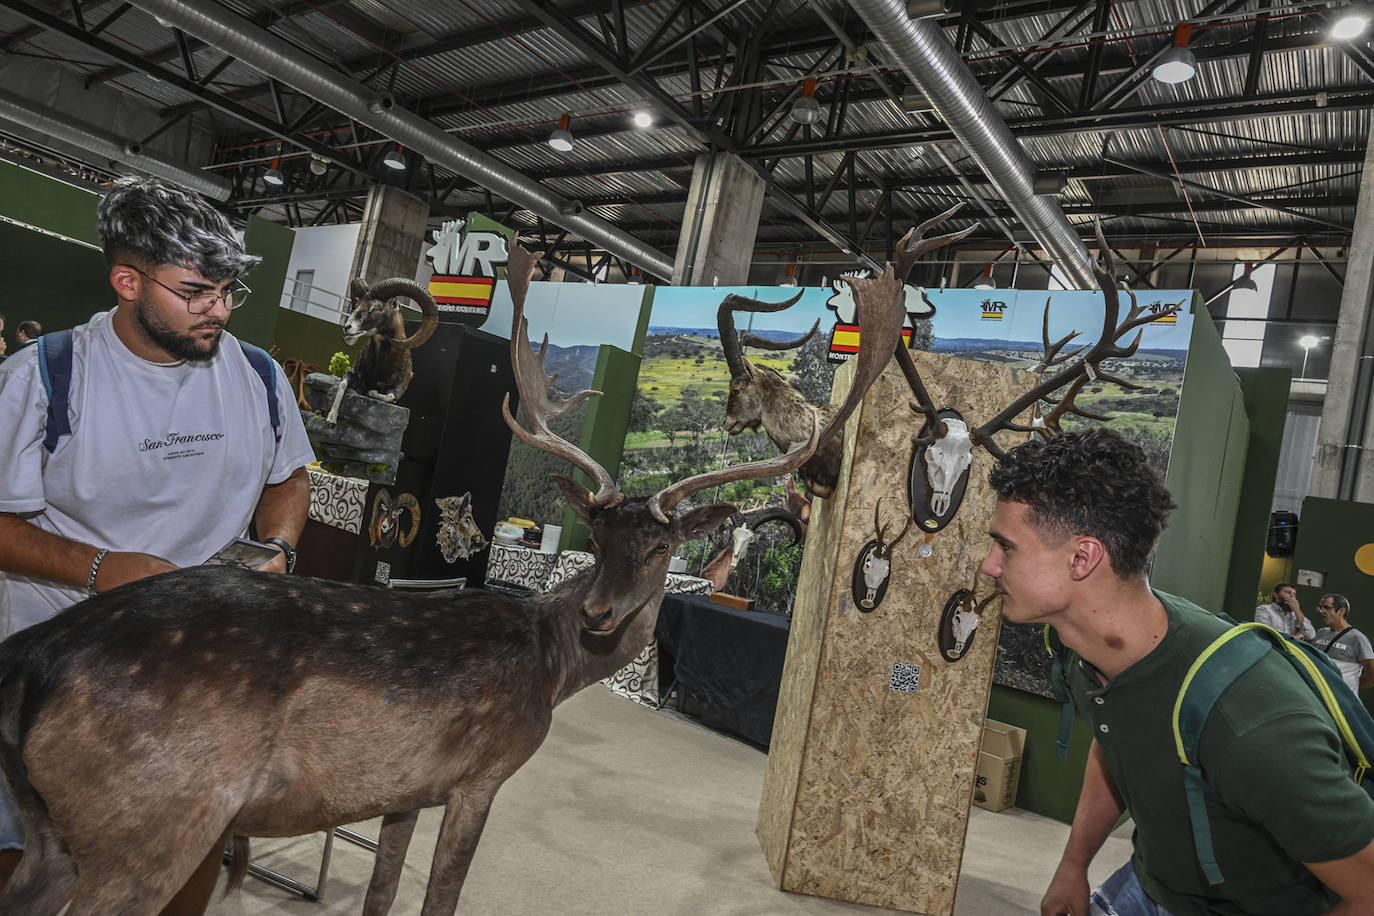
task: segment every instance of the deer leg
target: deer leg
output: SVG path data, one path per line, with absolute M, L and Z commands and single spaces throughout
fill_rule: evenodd
M 225 847 L 230 835 L 227 830 L 211 848 L 196 870 L 177 894 L 162 910 L 160 916 L 201 916 L 205 913 L 216 885 Z
M 402 873 L 408 846 L 418 819 L 418 811 L 384 815 L 379 836 L 375 866 L 363 905 L 363 916 L 385 916 L 392 906 Z
M 495 794 L 495 787 L 488 791 L 455 789 L 446 807 L 437 842 L 421 916 L 454 916 L 462 887 Z

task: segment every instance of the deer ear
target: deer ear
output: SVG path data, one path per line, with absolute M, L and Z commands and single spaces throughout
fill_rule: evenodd
M 550 478 L 558 485 L 567 501 L 576 514 L 585 522 L 590 523 L 597 511 L 592 502 L 592 493 L 580 484 L 568 477 L 562 475 L 550 474 Z
M 704 536 L 714 531 L 727 521 L 736 510 L 735 505 L 719 503 L 694 509 L 678 520 L 677 524 L 684 540 L 690 540 Z

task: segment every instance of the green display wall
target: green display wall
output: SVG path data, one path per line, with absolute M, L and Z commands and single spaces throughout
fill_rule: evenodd
M 1249 439 L 1242 483 L 1240 504 L 1237 513 L 1223 609 L 1237 620 L 1248 619 L 1252 614 L 1261 585 L 1269 518 L 1283 438 L 1292 370 L 1241 368 L 1235 370 L 1241 384 L 1246 412 L 1249 419 Z
M 1356 564 L 1356 552 L 1366 545 L 1374 544 L 1374 504 L 1308 497 L 1303 504 L 1298 538 L 1292 564 L 1293 570 L 1309 570 L 1325 574 L 1325 583 L 1322 587 L 1297 586 L 1299 604 L 1313 618 L 1315 625 L 1320 625 L 1315 609 L 1321 594 L 1341 593 L 1351 601 L 1350 622 L 1367 634 L 1374 634 L 1374 577 L 1360 570 Z M 1368 551 L 1374 554 L 1374 545 Z M 1301 577 L 1295 572 L 1295 580 Z

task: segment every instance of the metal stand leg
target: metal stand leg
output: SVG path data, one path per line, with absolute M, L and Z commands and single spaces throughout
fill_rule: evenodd
M 336 828 L 325 831 L 325 843 L 316 886 L 312 887 L 260 865 L 250 862 L 247 871 L 253 876 L 297 894 L 310 901 L 317 902 L 323 899 Z

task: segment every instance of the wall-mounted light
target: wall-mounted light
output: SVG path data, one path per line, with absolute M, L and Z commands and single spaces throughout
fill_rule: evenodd
M 1191 31 L 1191 24 L 1181 23 L 1176 27 L 1172 46 L 1162 54 L 1151 72 L 1155 80 L 1170 84 L 1182 83 L 1193 78 L 1197 69 L 1197 58 L 1188 47 Z
M 382 160 L 384 165 L 394 170 L 401 171 L 406 169 L 407 165 L 402 146 L 397 145 L 388 150 Z
M 262 178 L 265 183 L 272 186 L 277 187 L 284 185 L 284 177 L 279 168 L 279 158 L 274 158 L 271 167 L 264 172 Z
M 997 285 L 993 277 L 993 264 L 990 262 L 986 264 L 983 272 L 973 286 L 974 289 L 986 290 L 991 289 L 996 289 Z
M 808 77 L 804 79 L 802 95 L 793 104 L 787 116 L 794 122 L 801 124 L 812 124 L 820 118 L 820 106 L 814 97 L 817 83 L 817 79 Z
M 558 126 L 548 137 L 547 142 L 550 147 L 560 152 L 570 152 L 573 148 L 573 138 L 569 128 L 570 122 L 570 114 L 565 113 L 559 118 Z
M 1336 14 L 1329 33 L 1331 38 L 1338 40 L 1351 40 L 1359 37 L 1364 34 L 1371 21 L 1371 12 L 1369 6 L 1363 3 L 1355 3 Z

